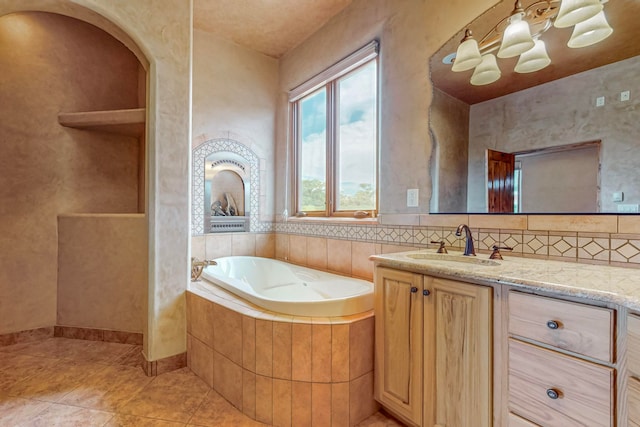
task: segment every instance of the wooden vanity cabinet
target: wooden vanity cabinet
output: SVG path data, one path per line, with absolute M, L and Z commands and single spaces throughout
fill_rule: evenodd
M 375 376 L 374 397 L 387 409 L 408 424 L 416 426 L 421 425 L 422 413 L 422 354 L 423 338 L 422 329 L 423 307 L 423 275 L 383 268 L 377 268 L 375 279 L 375 298 L 374 302 L 375 318 Z
M 381 267 L 376 267 L 375 279 L 376 344 L 375 397 L 384 407 L 409 425 L 442 427 L 447 426 L 488 427 L 492 425 L 492 288 Z
M 509 355 L 508 374 L 509 408 L 512 413 L 536 425 L 552 427 L 587 426 L 613 426 L 615 419 L 615 369 L 609 365 L 614 362 L 614 341 L 615 312 L 611 309 L 570 302 L 552 298 L 512 291 L 509 295 L 508 351 Z M 522 421 L 516 417 L 517 422 L 508 421 L 510 425 L 522 425 Z
M 632 314 L 627 315 L 627 367 L 628 371 L 627 386 L 627 421 L 628 427 L 640 427 L 640 316 Z

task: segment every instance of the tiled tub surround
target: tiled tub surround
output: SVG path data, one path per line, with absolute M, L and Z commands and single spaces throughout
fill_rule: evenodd
M 196 281 L 187 293 L 188 365 L 192 371 L 246 415 L 263 423 L 277 425 L 355 425 L 377 411 L 378 407 L 373 398 L 373 312 L 348 317 L 316 318 L 287 316 L 263 310 L 217 287 Z

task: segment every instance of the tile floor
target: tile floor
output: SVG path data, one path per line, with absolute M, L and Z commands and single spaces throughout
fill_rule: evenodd
M 114 427 L 119 426 L 168 427 L 183 426 L 265 426 L 245 416 L 204 383 L 187 368 L 154 377 L 146 377 L 140 366 L 140 347 L 133 345 L 59 338 L 50 338 L 43 341 L 0 347 L 0 426 L 41 426 L 45 427 L 96 426 Z M 397 422 L 378 412 L 360 424 L 361 427 L 402 426 Z

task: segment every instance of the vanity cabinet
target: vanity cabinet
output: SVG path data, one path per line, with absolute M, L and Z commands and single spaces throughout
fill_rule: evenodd
M 553 427 L 584 426 L 614 426 L 615 402 L 615 369 L 609 365 L 614 362 L 614 338 L 615 312 L 611 309 L 592 306 L 512 291 L 509 293 L 508 352 L 509 357 L 508 370 L 509 410 L 514 414 L 536 425 Z M 514 422 L 510 420 L 509 425 L 523 425 L 520 421 Z
M 375 281 L 376 342 L 375 397 L 385 408 L 410 425 L 419 426 L 461 426 L 488 427 L 492 425 L 492 352 L 492 288 L 376 266 Z
M 628 371 L 627 386 L 627 409 L 628 413 L 627 418 L 628 427 L 640 427 L 640 316 L 632 314 L 627 315 L 627 367 Z

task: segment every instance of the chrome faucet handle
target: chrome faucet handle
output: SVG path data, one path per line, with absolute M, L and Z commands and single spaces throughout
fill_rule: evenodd
M 497 259 L 502 260 L 503 258 L 500 252 L 500 250 L 504 250 L 511 251 L 513 250 L 513 248 L 506 246 L 501 247 L 496 245 L 492 246 L 493 251 L 490 256 L 489 259 Z
M 439 249 L 438 247 L 437 253 L 446 254 L 448 253 L 447 249 L 445 247 L 445 242 L 443 241 L 433 241 L 432 239 L 431 243 L 434 244 L 439 244 Z

